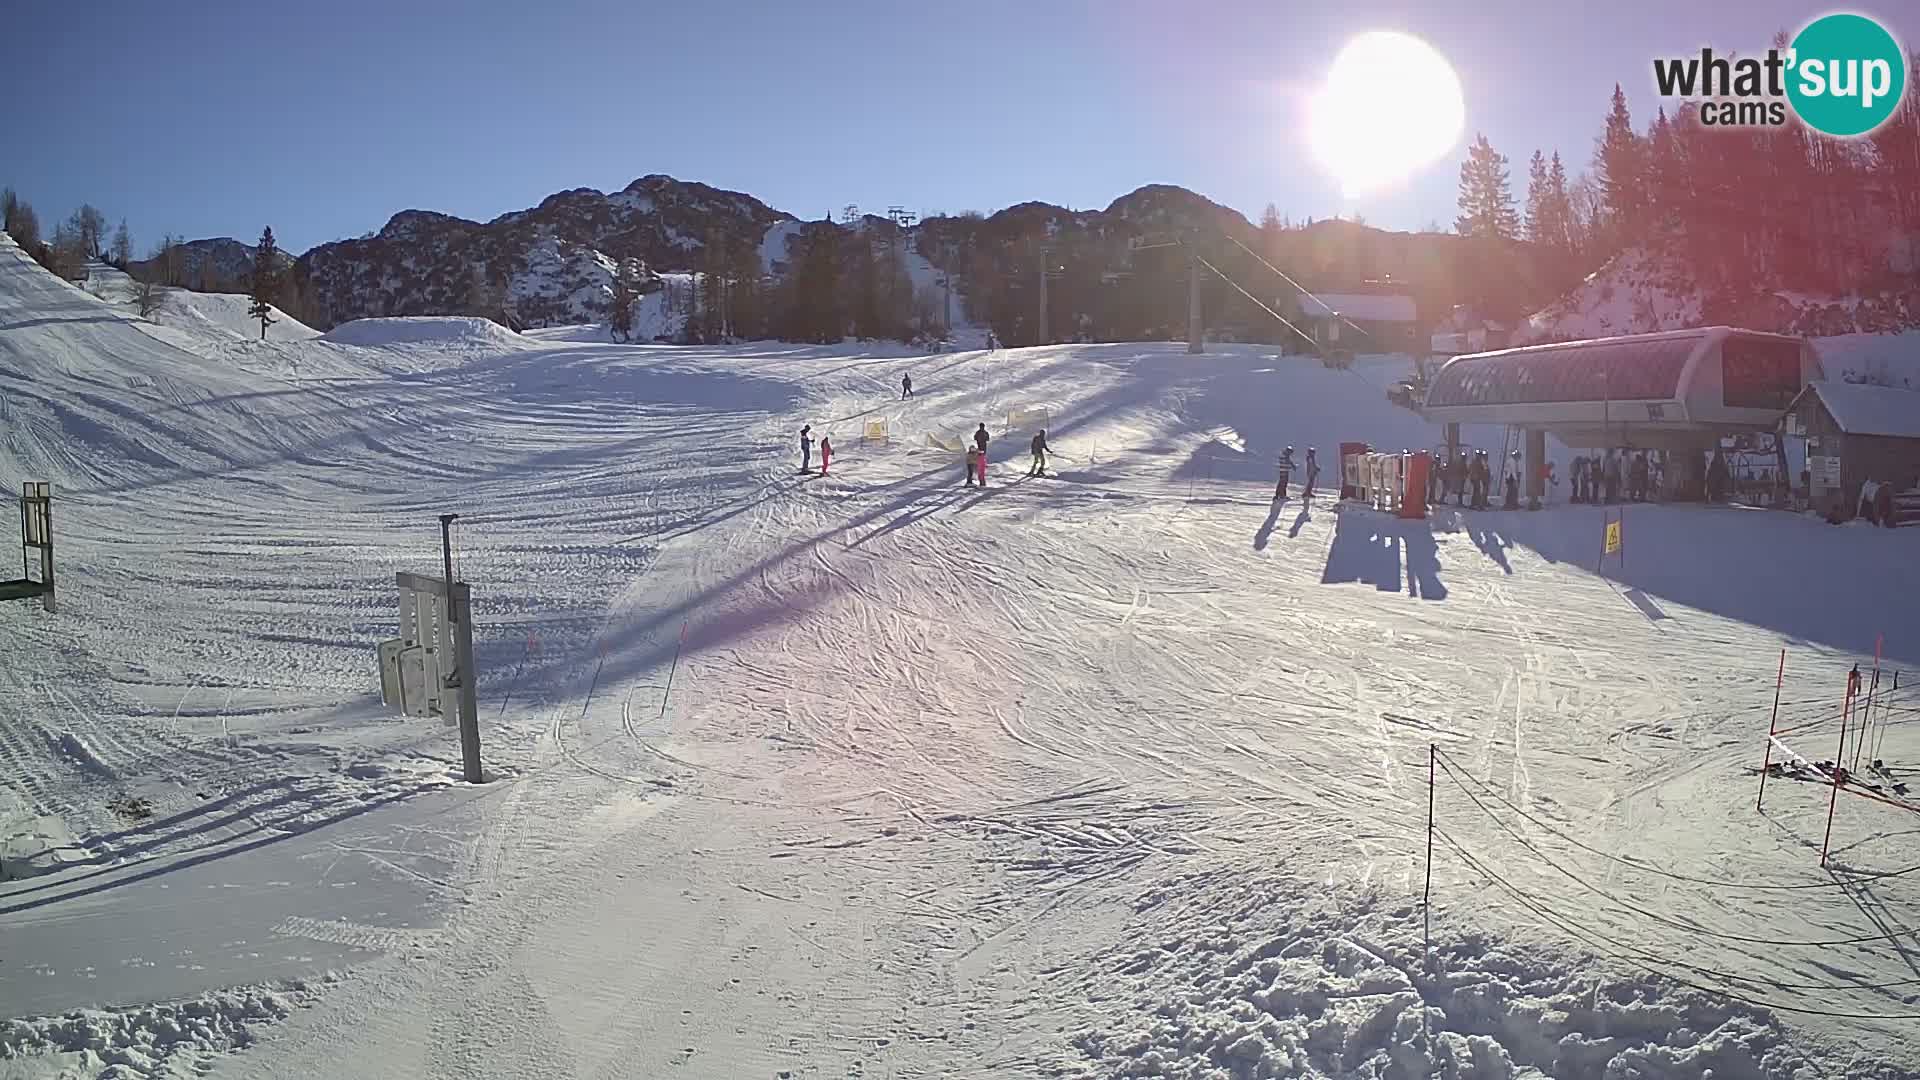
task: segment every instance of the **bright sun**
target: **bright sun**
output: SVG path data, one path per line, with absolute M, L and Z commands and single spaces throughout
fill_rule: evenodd
M 1459 79 L 1445 57 L 1421 39 L 1397 32 L 1368 32 L 1352 39 L 1335 58 L 1325 86 L 1310 99 L 1308 114 L 1309 145 L 1317 161 L 1339 181 L 1350 199 L 1396 184 L 1449 153 L 1459 141 L 1464 122 L 1464 103 Z

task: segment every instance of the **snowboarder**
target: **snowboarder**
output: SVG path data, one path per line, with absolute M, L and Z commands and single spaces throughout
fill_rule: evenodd
M 801 474 L 810 473 L 812 445 L 812 439 L 810 433 L 810 425 L 803 425 L 800 434 L 800 446 L 802 453 L 802 463 Z
M 1284 501 L 1288 496 L 1290 474 L 1293 468 L 1293 446 L 1286 446 L 1278 459 L 1278 479 L 1275 494 L 1275 501 Z
M 912 397 L 913 392 L 913 386 L 910 374 L 903 374 L 901 383 L 902 387 L 902 400 Z
M 1046 472 L 1046 461 L 1048 448 L 1045 429 L 1041 429 L 1032 438 L 1030 446 L 1032 460 L 1028 476 L 1044 476 Z
M 822 435 L 819 445 L 821 461 L 820 475 L 824 477 L 828 472 L 832 449 L 828 435 Z
M 1317 462 L 1315 448 L 1309 447 L 1306 452 L 1305 463 L 1305 477 L 1303 498 L 1308 501 L 1312 500 L 1319 469 Z

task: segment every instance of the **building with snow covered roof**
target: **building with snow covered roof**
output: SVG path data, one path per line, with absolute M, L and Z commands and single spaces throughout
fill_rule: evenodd
M 1324 350 L 1343 349 L 1356 353 L 1420 352 L 1426 345 L 1419 332 L 1417 308 L 1413 298 L 1407 295 L 1345 294 L 1316 294 L 1296 296 L 1297 325 Z
M 1920 390 L 1817 380 L 1807 385 L 1795 398 L 1781 422 L 1784 435 L 1806 438 L 1806 464 L 1813 506 L 1837 509 L 1842 517 L 1851 517 L 1864 486 L 1869 483 L 1893 484 L 1894 490 L 1905 492 L 1920 486 Z

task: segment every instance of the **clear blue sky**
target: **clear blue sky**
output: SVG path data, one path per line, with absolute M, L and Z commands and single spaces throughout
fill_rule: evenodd
M 1269 0 L 817 0 L 813 3 L 674 0 L 425 3 L 336 0 L 315 4 L 10 0 L 0 81 L 0 178 L 35 203 L 47 227 L 84 199 L 130 222 L 142 252 L 163 232 L 252 239 L 267 222 L 292 251 L 379 228 L 398 209 L 426 208 L 484 220 L 573 186 L 614 190 L 656 171 L 751 193 L 777 208 L 812 218 L 850 203 L 877 210 L 898 203 L 923 213 L 992 210 L 1031 199 L 1093 209 L 1146 182 L 1180 183 L 1256 218 L 1270 200 L 1292 219 L 1359 213 L 1376 225 L 1407 229 L 1454 218 L 1458 154 L 1396 191 L 1349 204 L 1305 156 L 1294 104 L 1351 34 L 1380 28 L 1422 35 L 1452 60 L 1465 86 L 1467 123 L 1512 159 L 1519 195 L 1530 151 L 1555 148 L 1584 168 L 1615 80 L 1626 85 L 1638 122 L 1652 115 L 1651 57 L 1714 47 L 1750 51 L 1832 7 L 1793 0 L 1614 0 L 1599 7 L 1556 0 L 1356 0 L 1295 4 Z M 1856 9 L 1886 21 L 1909 47 L 1920 44 L 1920 18 L 1906 1 L 1878 0 Z

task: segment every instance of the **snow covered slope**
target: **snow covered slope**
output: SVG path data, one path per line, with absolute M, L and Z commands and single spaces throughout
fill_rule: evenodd
M 251 298 L 245 294 L 196 292 L 185 289 L 168 288 L 164 291 L 162 306 L 151 318 L 157 323 L 221 337 L 234 337 L 250 341 L 260 340 L 260 327 L 257 319 L 250 315 Z M 138 306 L 134 295 L 136 284 L 128 275 L 104 264 L 90 265 L 86 291 L 137 314 Z M 271 307 L 273 321 L 266 329 L 266 341 L 301 341 L 318 336 L 318 332 L 289 316 L 277 307 Z
M 1768 782 L 1765 816 L 1747 810 L 1780 647 L 1791 647 L 1780 727 L 1796 753 L 1834 744 L 1839 685 L 1882 632 L 1890 665 L 1920 662 L 1913 530 L 1836 529 L 1787 515 L 1687 507 L 1628 508 L 1626 561 L 1595 576 L 1600 511 L 1459 514 L 1419 523 L 1271 495 L 1277 448 L 1332 445 L 1430 446 L 1438 432 L 1384 398 L 1391 359 L 1340 372 L 1252 347 L 1076 346 L 923 356 L 779 345 L 686 350 L 547 338 L 195 344 L 89 298 L 0 245 L 0 474 L 56 480 L 61 612 L 0 604 L 0 752 L 15 817 L 67 851 L 0 885 L 0 1049 L 7 1070 L 222 1077 L 799 1076 L 1909 1076 L 1920 1062 L 1907 938 L 1920 919 L 1906 811 L 1849 796 L 1834 825 L 1834 866 L 1818 869 L 1828 788 L 1787 774 Z M 452 732 L 379 707 L 372 650 L 395 631 L 394 571 L 436 572 L 440 512 L 455 511 L 459 572 L 473 584 L 486 785 L 458 785 Z M 993 433 L 991 486 L 963 488 L 956 456 L 925 446 L 926 433 L 985 421 Z M 1047 407 L 1054 474 L 1027 479 L 1025 433 L 1004 431 L 1008 412 Z M 1430 761 L 1435 763 L 1432 960 L 1419 947 Z M 1920 762 L 1918 730 L 1893 711 L 1881 753 L 1909 777 Z M 800 424 L 835 443 L 830 476 L 795 473 Z

